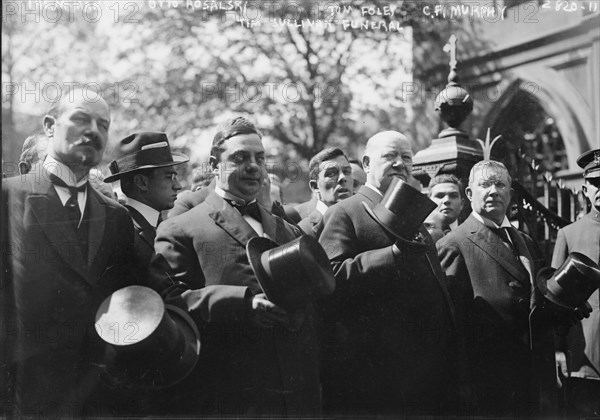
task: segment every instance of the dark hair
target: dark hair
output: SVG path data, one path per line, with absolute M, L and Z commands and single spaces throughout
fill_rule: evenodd
M 333 159 L 339 156 L 343 156 L 346 157 L 344 153 L 340 148 L 334 147 L 330 147 L 321 151 L 311 158 L 309 165 L 309 180 L 317 180 L 319 173 L 319 166 L 322 162 Z
M 431 196 L 431 192 L 434 187 L 439 184 L 446 183 L 451 183 L 457 185 L 459 192 L 462 197 L 463 191 L 463 187 L 461 182 L 455 175 L 449 174 L 440 174 L 431 179 L 428 187 L 429 191 L 429 196 Z
M 20 158 L 19 167 L 22 174 L 28 173 L 31 169 L 33 165 L 43 159 L 46 155 L 47 142 L 48 140 L 44 132 L 40 132 L 27 137 L 24 141 Z
M 361 169 L 364 169 L 363 166 L 362 162 L 359 159 L 355 158 L 348 158 L 348 160 L 350 164 L 354 164 L 358 165 Z
M 222 153 L 224 149 L 223 145 L 226 140 L 237 135 L 248 134 L 257 134 L 262 140 L 262 134 L 252 122 L 243 117 L 235 117 L 237 118 L 230 119 L 219 125 L 218 129 L 213 139 L 211 149 L 211 156 L 214 156 L 219 162 Z
M 123 175 L 120 180 L 120 184 L 121 190 L 126 197 L 130 197 L 134 194 L 136 187 L 134 180 L 135 175 L 140 174 L 152 178 L 154 174 L 154 168 L 148 168 L 146 169 L 136 170 L 136 171 Z

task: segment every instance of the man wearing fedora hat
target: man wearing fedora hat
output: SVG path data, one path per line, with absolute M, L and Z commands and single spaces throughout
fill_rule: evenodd
M 253 271 L 246 253 L 246 246 L 253 237 L 269 238 L 280 246 L 302 235 L 298 228 L 273 215 L 257 201 L 266 175 L 265 152 L 258 129 L 247 119 L 239 117 L 224 122 L 213 139 L 210 161 L 215 177 L 215 186 L 201 203 L 184 213 L 165 220 L 158 228 L 155 243 L 155 253 L 150 268 L 150 285 L 162 295 L 168 303 L 176 304 L 189 312 L 199 326 L 202 339 L 202 349 L 199 363 L 188 379 L 180 384 L 176 397 L 180 399 L 182 412 L 189 415 L 252 416 L 318 416 L 320 408 L 316 335 L 310 306 L 289 313 L 266 298 Z
M 103 99 L 81 90 L 72 90 L 53 105 L 43 120 L 44 132 L 48 139 L 47 155 L 40 170 L 7 180 L 3 183 L 2 206 L 2 282 L 0 308 L 2 331 L 0 392 L 3 402 L 2 413 L 8 417 L 41 417 L 119 416 L 114 394 L 102 386 L 101 373 L 104 347 L 95 333 L 94 322 L 96 307 L 115 290 L 136 282 L 136 274 L 133 268 L 133 226 L 125 208 L 98 193 L 88 182 L 89 170 L 100 162 L 106 145 L 111 118 L 108 105 Z
M 416 217 L 423 220 L 436 205 L 407 184 L 412 168 L 412 153 L 410 141 L 401 132 L 383 131 L 368 139 L 363 158 L 367 181 L 355 195 L 331 206 L 324 215 L 324 227 L 319 240 L 331 262 L 336 282 L 335 293 L 320 302 L 319 309 L 322 316 L 323 356 L 322 386 L 325 410 L 332 414 L 355 415 L 449 415 L 449 394 L 453 387 L 452 369 L 454 329 L 451 305 L 433 242 L 421 223 L 410 223 L 411 234 L 402 240 L 380 222 L 387 209 L 378 206 L 392 185 L 399 185 L 403 191 L 411 190 L 413 195 L 430 203 L 432 207 Z M 396 210 L 409 212 L 416 202 L 404 202 L 401 209 L 394 208 L 386 213 L 393 220 Z M 416 233 L 419 239 L 413 240 Z
M 463 224 L 438 241 L 437 245 L 442 267 L 446 273 L 449 290 L 455 305 L 459 335 L 462 408 L 469 414 L 499 416 L 531 416 L 534 403 L 531 391 L 532 387 L 533 367 L 531 363 L 529 315 L 535 304 L 543 299 L 535 283 L 537 271 L 543 266 L 543 261 L 530 238 L 513 228 L 505 215 L 512 197 L 511 178 L 506 168 L 502 163 L 494 161 L 482 161 L 472 166 L 466 196 L 471 202 L 473 211 Z
M 590 316 L 574 326 L 568 331 L 560 331 L 559 351 L 556 355 L 557 366 L 566 379 L 566 390 L 569 416 L 584 417 L 600 416 L 600 322 L 599 293 L 597 289 L 587 301 L 592 309 Z M 586 256 L 596 264 L 600 264 L 600 148 L 583 153 L 577 160 L 577 164 L 583 169 L 584 182 L 582 190 L 591 204 L 591 211 L 581 219 L 559 230 L 551 264 L 555 268 L 559 268 L 572 252 L 578 252 Z
M 127 198 L 126 206 L 133 221 L 135 232 L 135 252 L 140 274 L 145 278 L 151 258 L 154 252 L 154 241 L 157 227 L 161 220 L 161 211 L 171 209 L 177 196 L 178 191 L 182 188 L 177 177 L 176 166 L 189 161 L 188 157 L 182 154 L 171 152 L 167 135 L 160 132 L 139 132 L 126 137 L 119 142 L 114 153 L 115 159 L 108 165 L 112 174 L 103 180 L 107 183 L 120 180 L 121 190 Z

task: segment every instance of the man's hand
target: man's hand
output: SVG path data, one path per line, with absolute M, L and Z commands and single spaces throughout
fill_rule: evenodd
M 568 377 L 568 369 L 566 360 L 566 356 L 564 352 L 557 351 L 555 352 L 556 370 L 556 378 L 558 389 L 562 388 L 561 374 L 564 378 Z
M 252 323 L 260 328 L 271 328 L 278 324 L 288 327 L 289 319 L 287 312 L 267 299 L 266 294 L 262 293 L 251 297 L 249 303 L 250 314 Z

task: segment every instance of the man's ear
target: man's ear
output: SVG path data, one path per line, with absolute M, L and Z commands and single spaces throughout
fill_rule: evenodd
M 141 174 L 135 174 L 133 178 L 133 181 L 139 190 L 143 191 L 147 191 L 148 189 L 149 180 L 148 176 Z
M 315 180 L 310 180 L 309 182 L 309 186 L 312 192 L 318 192 L 319 191 L 317 181 Z
M 467 187 L 465 190 L 465 194 L 469 201 L 472 201 L 472 191 L 470 187 Z
M 587 185 L 585 184 L 583 184 L 581 189 L 584 195 L 587 194 Z
M 216 157 L 211 155 L 209 158 L 209 163 L 213 172 L 214 172 L 218 169 L 217 166 L 219 162 L 219 161 Z
M 49 115 L 46 115 L 43 120 L 43 123 L 44 131 L 47 137 L 53 137 L 54 128 L 55 122 L 55 118 Z
M 370 160 L 369 156 L 363 156 L 362 160 L 363 168 L 364 172 L 367 173 L 369 172 L 369 168 Z

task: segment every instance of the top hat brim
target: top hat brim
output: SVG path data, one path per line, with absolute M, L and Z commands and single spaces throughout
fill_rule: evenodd
M 124 175 L 133 173 L 141 170 L 148 169 L 152 169 L 164 167 L 173 166 L 185 163 L 190 160 L 188 156 L 179 153 L 173 152 L 172 155 L 172 161 L 158 164 L 146 165 L 141 166 L 121 172 L 107 176 L 104 180 L 105 183 L 110 183 L 121 179 Z
M 246 247 L 249 261 L 252 268 L 263 291 L 269 300 L 276 304 L 278 303 L 272 299 L 276 297 L 270 287 L 271 279 L 264 268 L 261 262 L 261 257 L 263 253 L 279 246 L 278 244 L 268 238 L 260 237 L 255 237 L 249 240 Z
M 171 387 L 186 378 L 193 370 L 199 358 L 201 344 L 199 331 L 193 320 L 181 309 L 175 306 L 166 304 L 165 309 L 170 317 L 181 330 L 185 344 L 183 353 L 177 359 L 173 360 L 168 370 L 160 369 L 153 362 L 144 360 L 140 364 L 140 356 L 134 362 L 128 358 L 120 359 L 117 355 L 108 364 L 108 371 L 112 377 L 113 382 L 132 388 L 154 388 L 158 389 Z
M 421 246 L 426 246 L 423 242 L 412 240 L 407 239 L 401 236 L 386 224 L 382 221 L 380 219 L 374 211 L 369 207 L 367 203 L 363 202 L 362 203 L 367 212 L 384 230 L 392 235 L 403 244 L 414 246 L 414 245 Z

